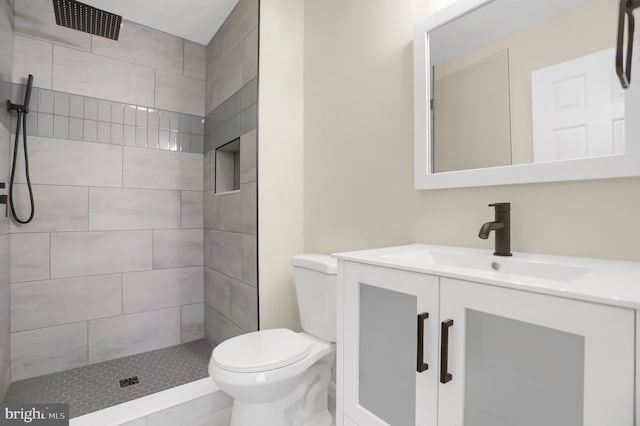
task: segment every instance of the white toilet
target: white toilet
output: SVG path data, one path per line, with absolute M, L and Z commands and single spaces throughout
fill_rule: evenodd
M 209 373 L 222 390 L 234 398 L 231 426 L 328 426 L 332 424 L 332 418 L 328 410 L 328 389 L 334 357 L 336 334 L 337 261 L 329 256 L 320 254 L 306 254 L 293 257 L 295 284 L 303 333 L 297 333 L 287 329 L 262 330 L 232 338 L 220 344 L 214 349 L 209 365 Z

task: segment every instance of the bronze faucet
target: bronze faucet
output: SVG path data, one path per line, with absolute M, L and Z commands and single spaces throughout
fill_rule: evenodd
M 495 221 L 484 223 L 480 229 L 479 236 L 482 239 L 487 239 L 491 231 L 495 231 L 495 248 L 494 255 L 499 256 L 512 256 L 510 249 L 510 203 L 506 202 L 498 203 L 489 204 L 489 207 L 495 207 Z

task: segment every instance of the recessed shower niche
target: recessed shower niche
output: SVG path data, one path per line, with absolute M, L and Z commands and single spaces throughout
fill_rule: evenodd
M 215 160 L 216 167 L 215 176 L 215 191 L 217 194 L 227 192 L 240 190 L 240 138 L 236 139 L 217 148 L 216 147 Z

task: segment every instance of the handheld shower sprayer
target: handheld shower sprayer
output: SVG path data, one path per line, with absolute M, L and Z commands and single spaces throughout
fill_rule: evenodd
M 29 105 L 33 81 L 33 75 L 29 74 L 26 88 L 24 101 L 22 105 L 14 104 L 7 100 L 9 112 L 16 111 L 17 115 L 16 126 L 15 141 L 13 153 L 13 158 L 9 186 L 9 204 L 12 216 L 15 221 L 21 224 L 26 224 L 32 221 L 35 211 L 33 192 L 30 179 L 27 144 L 26 125 L 27 122 L 26 117 L 29 112 Z M 13 193 L 17 159 L 19 147 L 21 126 L 22 126 L 25 174 L 30 200 L 30 213 L 27 219 L 20 219 L 16 213 Z

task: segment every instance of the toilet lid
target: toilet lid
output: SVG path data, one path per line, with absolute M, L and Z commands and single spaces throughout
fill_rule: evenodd
M 272 370 L 292 364 L 306 357 L 310 353 L 311 341 L 288 329 L 271 329 L 246 334 L 232 338 L 222 343 L 215 348 L 212 355 L 213 361 L 219 368 L 229 371 L 238 372 L 255 372 Z

